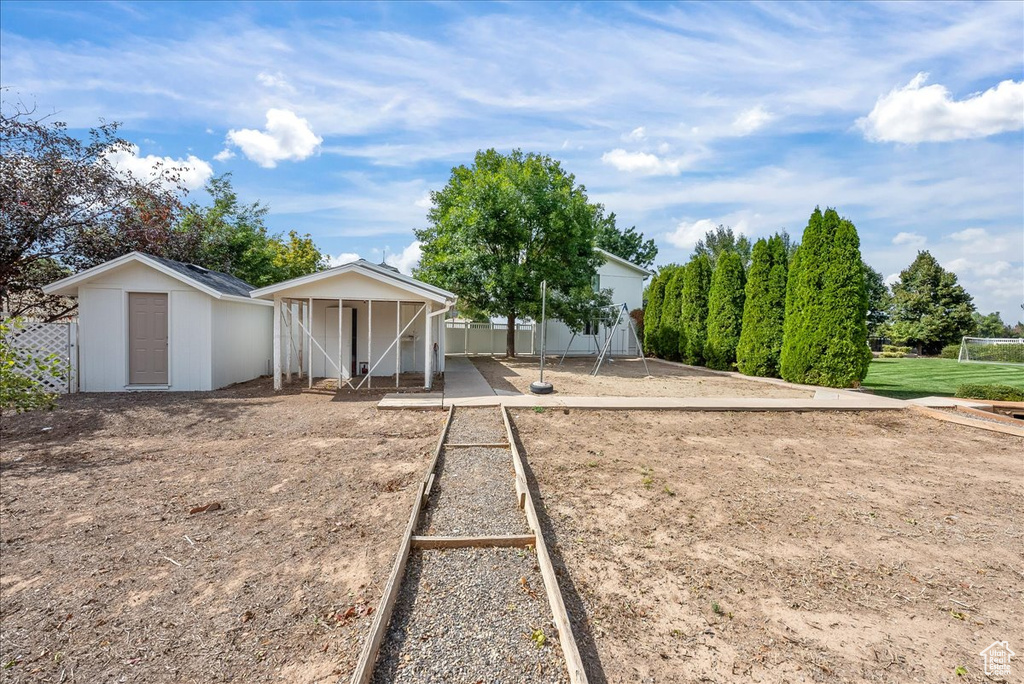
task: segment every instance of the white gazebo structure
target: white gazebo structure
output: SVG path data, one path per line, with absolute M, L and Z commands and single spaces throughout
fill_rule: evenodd
M 435 374 L 444 371 L 444 314 L 455 305 L 456 295 L 402 274 L 392 267 L 359 260 L 334 268 L 251 291 L 254 299 L 273 300 L 273 373 L 275 389 L 280 389 L 283 381 L 291 382 L 293 375 L 313 386 L 314 378 L 336 378 L 339 388 L 346 386 L 356 389 L 373 387 L 375 375 L 379 384 L 393 382 L 398 387 L 404 374 L 423 373 L 423 387 L 430 389 Z

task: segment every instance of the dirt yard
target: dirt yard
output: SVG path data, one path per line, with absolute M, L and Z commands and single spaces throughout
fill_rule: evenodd
M 685 368 L 648 360 L 648 365 L 651 375 L 647 377 L 642 360 L 618 358 L 604 363 L 598 376 L 589 375 L 595 363 L 595 357 L 567 357 L 559 369 L 557 358 L 549 359 L 545 367 L 545 381 L 552 383 L 556 394 L 572 396 L 673 397 L 749 397 L 808 398 L 813 396 L 813 392 L 756 381 L 746 381 L 699 370 Z M 494 390 L 500 393 L 528 394 L 530 383 L 538 379 L 539 359 L 535 357 L 510 359 L 473 356 L 472 361 Z
M 522 411 L 513 415 L 548 521 L 548 537 L 564 565 L 561 583 L 593 682 L 986 682 L 979 652 L 997 639 L 1024 646 L 1024 440 L 902 413 L 703 413 Z M 1010 681 L 1020 681 L 1021 661 Z
M 63 399 L 56 412 L 3 417 L 0 470 L 0 679 L 4 682 L 166 682 L 335 681 L 351 673 L 378 602 L 411 506 L 411 488 L 421 478 L 444 420 L 440 412 L 376 412 L 377 395 L 355 397 L 292 391 L 275 396 L 265 380 L 207 394 L 79 395 Z M 194 508 L 214 503 L 214 510 L 189 514 Z

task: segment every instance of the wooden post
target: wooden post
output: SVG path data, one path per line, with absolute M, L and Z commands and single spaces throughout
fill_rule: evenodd
M 344 374 L 343 369 L 344 368 L 342 360 L 343 354 L 343 298 L 338 298 L 338 343 L 339 347 L 338 352 L 338 382 L 337 387 L 339 391 L 341 389 Z
M 429 303 L 424 303 L 425 329 L 425 355 L 424 388 L 429 390 L 432 385 L 433 366 L 432 339 L 432 331 L 430 315 L 430 307 Z
M 304 376 L 304 337 L 300 330 L 297 336 L 298 366 L 298 378 L 301 382 Z M 304 320 L 305 310 L 304 303 L 300 302 L 296 303 L 293 303 L 297 310 L 297 317 L 300 322 Z
M 275 296 L 274 301 L 274 309 L 273 332 L 274 337 L 273 352 L 273 386 L 275 390 L 281 390 L 281 299 Z
M 368 341 L 367 350 L 367 355 L 368 359 L 367 364 L 367 388 L 372 390 L 372 370 L 373 366 L 372 361 L 372 299 L 368 299 L 368 314 L 367 337 Z
M 282 314 L 286 316 L 287 324 L 286 329 L 287 339 L 285 342 L 285 369 L 287 382 L 290 384 L 292 380 L 292 345 L 294 325 L 293 305 L 290 300 L 285 303 Z
M 313 299 L 311 296 L 307 302 L 306 311 L 306 335 L 310 336 L 306 344 L 306 375 L 309 379 L 309 389 L 313 389 Z
M 396 390 L 400 385 L 400 381 L 399 381 L 401 358 L 400 359 L 401 351 L 401 339 L 399 339 L 396 345 Z M 400 335 L 401 325 L 400 320 L 401 300 L 396 303 L 396 335 Z

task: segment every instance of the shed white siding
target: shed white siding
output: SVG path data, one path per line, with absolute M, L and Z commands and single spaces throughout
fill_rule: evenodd
M 239 382 L 243 382 L 268 373 L 273 353 L 273 308 L 223 300 L 208 299 L 212 304 L 212 351 L 213 387 L 217 388 Z

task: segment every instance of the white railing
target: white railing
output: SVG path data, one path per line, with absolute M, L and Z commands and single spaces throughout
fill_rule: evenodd
M 484 354 L 489 355 L 505 353 L 508 327 L 506 323 L 452 321 L 448 320 L 445 329 L 445 354 Z M 515 328 L 515 342 L 517 352 L 534 354 L 534 334 L 536 325 L 532 323 L 516 323 Z

